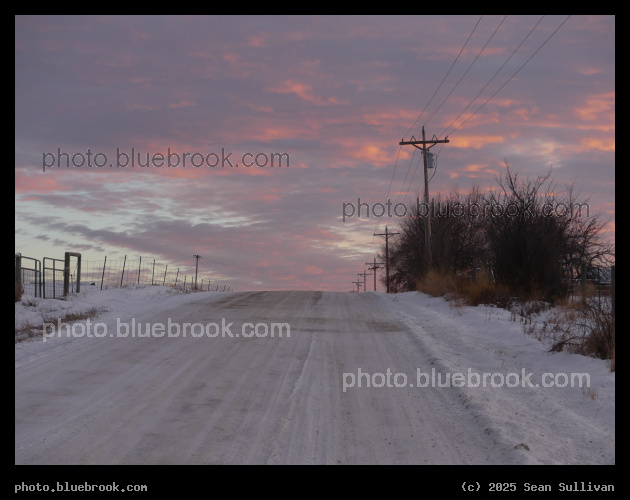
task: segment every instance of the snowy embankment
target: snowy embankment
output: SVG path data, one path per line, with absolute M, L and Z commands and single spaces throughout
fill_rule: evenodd
M 422 374 L 416 383 L 447 384 L 446 374 L 462 373 L 462 377 L 451 378 L 451 385 L 461 385 L 471 406 L 487 416 L 494 425 L 491 432 L 499 432 L 532 451 L 544 449 L 549 456 L 562 457 L 562 461 L 553 460 L 542 463 L 585 464 L 615 464 L 615 373 L 610 371 L 610 362 L 565 352 L 550 353 L 546 345 L 525 333 L 519 317 L 504 309 L 490 306 L 462 307 L 441 298 L 433 298 L 415 291 L 396 295 L 377 294 L 397 317 L 416 333 L 424 351 L 432 357 L 433 366 L 419 367 Z M 543 321 L 546 315 L 540 314 L 537 321 Z
M 194 293 L 189 290 L 165 286 L 132 285 L 120 288 L 110 288 L 102 291 L 83 285 L 83 291 L 78 294 L 70 295 L 67 300 L 57 299 L 46 299 L 24 295 L 21 301 L 15 304 L 16 361 L 21 357 L 40 350 L 50 349 L 54 345 L 58 350 L 80 338 L 82 324 L 88 326 L 87 319 L 72 321 L 73 316 L 89 316 L 89 328 L 85 328 L 86 333 L 95 331 L 94 326 L 99 323 L 106 324 L 109 332 L 115 331 L 117 318 L 131 318 L 143 314 L 157 313 L 167 307 L 175 307 L 181 303 L 186 303 L 195 297 L 222 294 L 223 292 L 206 291 Z M 42 326 L 43 322 L 53 323 L 57 332 L 61 331 L 62 335 L 50 336 L 44 340 Z M 70 325 L 70 335 L 66 335 L 68 329 L 63 323 Z M 96 328 L 97 336 L 100 330 Z

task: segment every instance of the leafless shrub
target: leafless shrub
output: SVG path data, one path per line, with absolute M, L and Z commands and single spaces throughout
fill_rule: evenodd
M 552 303 L 564 299 L 568 293 L 567 283 L 572 279 L 579 279 L 585 264 L 586 270 L 609 265 L 614 259 L 614 246 L 603 239 L 604 230 L 608 221 L 588 212 L 588 200 L 579 203 L 573 185 L 561 191 L 551 179 L 551 169 L 547 174 L 522 180 L 506 164 L 505 173 L 496 179 L 498 187 L 483 194 L 476 187 L 463 197 L 456 190 L 448 196 L 439 195 L 433 200 L 428 214 L 417 205 L 406 212 L 412 215 L 401 220 L 398 230 L 400 234 L 389 242 L 390 290 L 395 293 L 417 289 L 418 280 L 431 281 L 429 274 L 433 271 L 445 277 L 462 269 L 473 269 L 473 278 L 480 269 L 488 272 L 489 280 L 506 287 L 522 301 L 540 300 Z M 487 302 L 487 296 L 493 294 L 492 287 L 484 283 L 478 291 L 480 302 Z M 427 216 L 431 216 L 431 263 L 427 259 Z M 378 259 L 385 260 L 384 247 L 379 253 Z
M 559 352 L 564 351 L 609 360 L 611 365 L 611 371 L 615 371 L 615 324 L 610 300 L 594 300 L 590 299 L 578 307 L 562 307 L 551 314 L 542 322 L 525 322 L 524 331 L 528 334 L 547 344 L 550 352 Z

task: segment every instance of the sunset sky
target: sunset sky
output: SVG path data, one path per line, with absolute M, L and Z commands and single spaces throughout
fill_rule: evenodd
M 16 16 L 15 29 L 15 251 L 34 258 L 62 258 L 65 251 L 81 252 L 85 261 L 143 257 L 174 266 L 194 267 L 193 253 L 201 255 L 200 271 L 238 291 L 306 289 L 348 291 L 385 240 L 372 234 L 397 227 L 398 217 L 343 217 L 343 203 L 414 202 L 423 192 L 423 174 L 415 148 L 398 143 L 420 135 L 423 124 L 428 137 L 449 138 L 449 144 L 434 146 L 438 166 L 430 185 L 430 195 L 496 186 L 495 176 L 505 172 L 505 163 L 522 178 L 551 173 L 560 188 L 573 183 L 592 211 L 609 220 L 607 238 L 614 238 L 615 126 L 615 16 L 530 16 Z M 219 161 L 217 166 L 156 167 L 115 168 L 117 151 L 131 154 L 132 149 L 144 164 L 148 156 L 189 153 L 187 162 Z M 105 167 L 64 167 L 43 169 L 44 159 L 56 161 L 59 151 L 78 163 L 90 150 L 92 164 L 107 161 Z M 242 160 L 271 158 L 272 153 L 286 153 L 283 166 L 244 167 Z

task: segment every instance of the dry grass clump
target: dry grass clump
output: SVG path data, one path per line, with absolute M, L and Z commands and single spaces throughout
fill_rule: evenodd
M 67 312 L 60 317 L 52 315 L 43 316 L 42 319 L 41 325 L 27 322 L 15 328 L 15 343 L 21 342 L 44 334 L 44 323 L 55 324 L 61 324 L 65 323 L 70 324 L 74 322 L 92 319 L 96 317 L 103 312 L 107 310 L 106 308 L 100 308 L 94 307 L 87 310 L 79 312 Z
M 494 282 L 481 272 L 475 280 L 467 276 L 459 276 L 431 271 L 417 281 L 417 290 L 432 296 L 445 298 L 454 302 L 457 307 L 465 305 L 474 306 L 484 304 L 507 308 L 512 311 L 512 320 L 516 322 L 516 316 L 520 316 L 526 333 L 547 344 L 551 353 L 564 351 L 609 360 L 611 371 L 615 371 L 615 319 L 612 313 L 612 297 L 606 296 L 599 298 L 592 295 L 585 300 L 569 301 L 554 301 L 555 309 L 550 309 L 552 304 L 544 300 L 544 294 L 534 291 L 526 296 Z M 534 317 L 545 311 L 549 311 L 544 320 L 534 321 Z
M 495 283 L 486 276 L 485 273 L 481 273 L 476 280 L 463 276 L 458 276 L 448 273 L 439 273 L 435 271 L 431 271 L 417 282 L 417 290 L 432 296 L 444 297 L 450 300 L 454 300 L 461 304 L 474 306 L 482 304 L 492 304 L 500 307 L 504 307 L 508 305 L 510 301 L 511 295 L 508 288 L 502 285 Z
M 416 289 L 422 292 L 435 297 L 450 297 L 457 294 L 456 276 L 452 274 L 442 274 L 432 270 L 428 272 L 425 276 L 418 280 Z

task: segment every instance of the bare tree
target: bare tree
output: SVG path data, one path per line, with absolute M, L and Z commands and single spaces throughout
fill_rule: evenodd
M 614 258 L 614 246 L 603 239 L 606 222 L 598 215 L 589 213 L 588 202 L 579 203 L 573 186 L 567 186 L 565 193 L 560 193 L 555 183 L 551 181 L 551 168 L 546 174 L 522 180 L 507 165 L 505 174 L 496 178 L 498 187 L 482 195 L 477 187 L 462 197 L 456 189 L 447 197 L 439 196 L 433 200 L 429 213 L 417 206 L 408 211 L 412 215 L 401 220 L 399 227 L 400 236 L 390 244 L 390 289 L 394 291 L 415 290 L 417 281 L 431 270 L 448 274 L 477 262 L 491 268 L 498 282 L 509 287 L 515 294 L 526 296 L 539 295 L 550 300 L 564 296 L 567 291 L 567 277 L 578 277 L 584 262 L 589 267 L 611 263 Z M 426 257 L 426 216 L 432 216 L 432 261 L 430 270 Z

